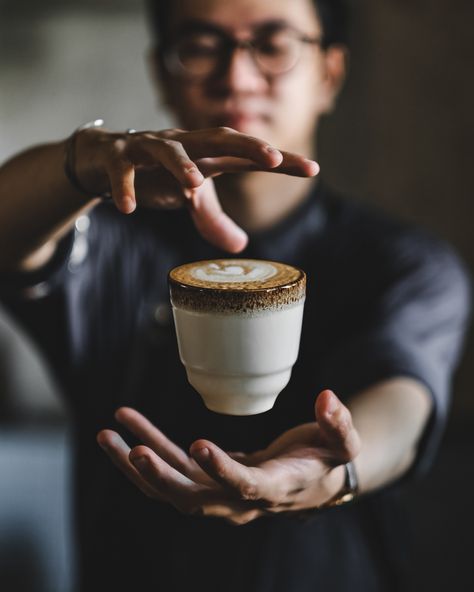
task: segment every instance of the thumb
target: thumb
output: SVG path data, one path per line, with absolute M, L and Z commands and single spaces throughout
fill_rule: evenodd
M 355 458 L 360 451 L 361 444 L 359 435 L 352 422 L 352 416 L 349 409 L 345 406 L 331 390 L 327 389 L 318 394 L 315 404 L 315 415 L 321 431 L 321 436 L 327 448 L 331 458 L 338 463 L 345 463 Z
M 246 234 L 223 210 L 218 200 L 212 180 L 207 179 L 200 188 L 193 193 L 188 203 L 191 215 L 195 225 L 202 237 L 215 246 L 231 253 L 237 253 L 243 250 L 247 244 L 248 238 Z

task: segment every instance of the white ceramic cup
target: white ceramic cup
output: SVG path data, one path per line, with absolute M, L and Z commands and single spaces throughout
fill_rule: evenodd
M 272 408 L 278 395 L 288 383 L 298 354 L 305 296 L 306 276 L 302 270 L 282 263 L 261 260 L 241 259 L 221 259 L 190 263 L 174 268 L 169 275 L 170 294 L 181 361 L 185 367 L 190 384 L 196 389 L 209 409 L 216 412 L 233 415 L 251 415 L 261 413 Z

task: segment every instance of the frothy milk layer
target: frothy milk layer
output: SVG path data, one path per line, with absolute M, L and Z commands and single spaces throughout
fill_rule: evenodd
M 197 280 L 206 284 L 213 283 L 226 284 L 264 282 L 275 276 L 278 272 L 277 268 L 269 262 L 261 261 L 256 261 L 252 262 L 246 261 L 231 261 L 224 264 L 216 262 L 211 262 L 191 268 L 189 272 L 193 279 Z
M 169 280 L 171 299 L 174 306 L 196 311 L 255 313 L 294 305 L 304 300 L 306 277 L 302 270 L 279 262 L 249 259 L 219 259 L 207 261 L 198 261 L 180 266 L 172 270 L 169 275 Z

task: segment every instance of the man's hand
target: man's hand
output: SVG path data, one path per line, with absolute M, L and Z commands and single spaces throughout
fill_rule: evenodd
M 317 508 L 334 496 L 343 486 L 343 464 L 356 457 L 360 449 L 360 439 L 353 425 L 350 412 L 330 390 L 324 390 L 317 398 L 315 404 L 316 421 L 295 427 L 284 433 L 265 449 L 251 454 L 225 452 L 209 440 L 197 440 L 190 446 L 190 456 L 172 442 L 143 416 L 131 408 L 120 408 L 116 414 L 117 420 L 145 443 L 131 449 L 115 431 L 103 430 L 98 435 L 98 442 L 121 471 L 148 496 L 171 504 L 180 511 L 188 514 L 221 517 L 234 524 L 244 524 L 261 516 Z
M 230 252 L 240 252 L 247 244 L 247 235 L 222 211 L 211 178 L 222 174 L 249 171 L 266 171 L 310 178 L 320 172 L 317 163 L 295 154 L 281 151 L 269 145 L 263 140 L 237 132 L 229 128 L 215 128 L 188 132 L 183 130 L 174 129 L 157 132 L 111 133 L 99 128 L 91 128 L 78 132 L 75 170 L 81 184 L 92 192 L 102 193 L 110 188 L 115 205 L 122 212 L 126 214 L 133 212 L 137 204 L 154 208 L 174 208 L 187 205 L 198 230 L 204 238 L 213 244 Z

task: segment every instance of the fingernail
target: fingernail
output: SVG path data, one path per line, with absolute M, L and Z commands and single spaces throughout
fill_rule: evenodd
M 199 456 L 203 459 L 208 459 L 210 454 L 208 448 L 205 447 L 198 450 L 198 452 Z
M 195 167 L 191 167 L 185 170 L 185 172 L 190 175 L 193 175 L 195 180 L 194 182 L 198 181 L 202 182 L 204 181 L 204 177 L 200 171 Z
M 272 153 L 280 153 L 280 150 L 277 149 L 271 146 L 267 146 L 266 149 L 267 152 Z
M 320 164 L 315 161 L 310 159 L 306 159 L 306 162 L 312 165 L 315 169 L 314 175 L 315 174 L 317 174 L 320 170 Z
M 137 469 L 141 471 L 146 469 L 148 465 L 148 461 L 146 457 L 142 456 L 144 457 L 139 457 L 135 459 L 132 461 L 134 465 Z
M 336 411 L 337 407 L 337 402 L 335 397 L 333 393 L 331 393 L 328 399 L 326 412 L 328 416 L 331 416 Z
M 132 213 L 135 210 L 136 206 L 135 201 L 130 198 L 126 197 L 127 198 L 124 198 L 123 202 L 125 209 L 128 213 Z

